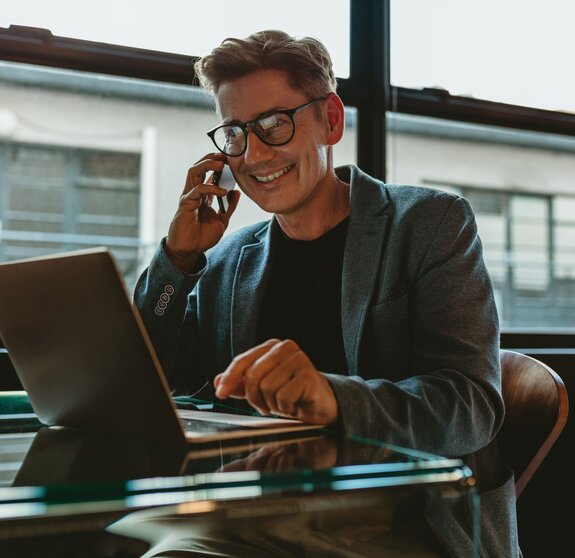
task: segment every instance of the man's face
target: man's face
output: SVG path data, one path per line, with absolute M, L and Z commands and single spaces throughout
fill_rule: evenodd
M 317 115 L 317 108 L 324 113 L 323 100 L 294 114 L 295 132 L 290 142 L 282 146 L 267 145 L 250 130 L 247 139 L 247 148 L 241 156 L 228 157 L 228 163 L 241 189 L 257 204 L 266 211 L 280 215 L 289 215 L 309 205 L 317 197 L 328 171 L 328 153 L 327 134 L 328 126 L 323 117 L 320 121 Z M 295 90 L 290 86 L 285 72 L 275 70 L 264 70 L 252 73 L 221 85 L 217 97 L 219 111 L 224 122 L 234 121 L 247 122 L 271 111 L 292 109 L 312 100 L 303 93 Z

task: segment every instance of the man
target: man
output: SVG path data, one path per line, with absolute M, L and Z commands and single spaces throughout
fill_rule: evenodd
M 490 444 L 502 423 L 504 411 L 500 388 L 498 322 L 490 280 L 486 270 L 472 210 L 463 198 L 427 188 L 385 185 L 352 166 L 333 169 L 332 148 L 343 136 L 344 114 L 327 50 L 314 38 L 295 39 L 279 31 L 265 31 L 242 40 L 228 39 L 195 66 L 203 86 L 214 94 L 222 124 L 209 133 L 218 151 L 204 156 L 189 171 L 179 205 L 167 235 L 136 288 L 135 298 L 174 391 L 204 396 L 209 391 L 221 400 L 246 402 L 258 411 L 331 425 L 344 432 L 447 456 L 475 455 L 470 460 L 484 488 L 492 488 L 501 480 L 495 444 Z M 209 206 L 210 197 L 227 195 L 225 190 L 212 183 L 210 171 L 218 171 L 228 164 L 242 192 L 274 217 L 270 220 L 222 237 L 241 196 L 237 190 L 228 194 L 229 208 L 224 214 Z

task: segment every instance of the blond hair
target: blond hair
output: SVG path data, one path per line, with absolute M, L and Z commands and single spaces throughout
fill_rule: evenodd
M 200 86 L 216 95 L 222 83 L 236 79 L 255 71 L 272 69 L 283 71 L 287 74 L 290 85 L 296 90 L 306 93 L 310 98 L 321 98 L 336 90 L 337 84 L 333 70 L 331 58 L 325 46 L 318 40 L 311 37 L 295 38 L 282 31 L 274 30 L 266 30 L 255 33 L 244 39 L 227 38 L 209 54 L 197 60 L 194 66 Z

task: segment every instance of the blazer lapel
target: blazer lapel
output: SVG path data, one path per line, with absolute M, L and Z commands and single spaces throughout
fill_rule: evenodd
M 368 308 L 375 286 L 380 267 L 384 240 L 387 232 L 389 216 L 386 210 L 389 204 L 387 193 L 380 183 L 352 167 L 351 172 L 351 211 L 344 255 L 342 282 L 342 324 L 344 345 L 349 375 L 357 375 L 360 346 Z
M 257 340 L 257 322 L 263 296 L 265 283 L 269 275 L 270 243 L 274 226 L 273 221 L 256 234 L 260 242 L 244 246 L 241 251 L 233 283 L 231 323 L 231 338 L 232 354 L 237 355 L 253 347 Z

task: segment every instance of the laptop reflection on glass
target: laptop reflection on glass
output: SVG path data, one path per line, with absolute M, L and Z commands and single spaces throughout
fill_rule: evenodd
M 0 264 L 0 335 L 37 417 L 44 425 L 69 427 L 94 432 L 148 437 L 176 443 L 191 443 L 233 440 L 320 429 L 319 425 L 308 425 L 294 420 L 253 416 L 244 416 L 200 410 L 177 410 L 170 396 L 168 384 L 139 314 L 133 306 L 113 256 L 103 247 L 4 263 Z

